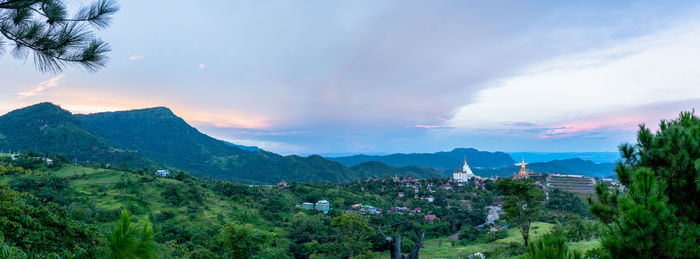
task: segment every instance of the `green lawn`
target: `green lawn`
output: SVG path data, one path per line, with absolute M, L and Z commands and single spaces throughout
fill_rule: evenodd
M 491 251 L 500 247 L 505 247 L 508 243 L 513 242 L 523 243 L 522 236 L 517 228 L 508 229 L 508 237 L 494 241 L 490 243 L 476 243 L 464 246 L 455 241 L 448 238 L 441 238 L 426 240 L 420 254 L 420 258 L 438 259 L 443 258 L 447 259 L 452 258 L 459 258 L 479 252 Z M 531 237 L 530 242 L 532 242 L 550 231 L 554 225 L 549 223 L 537 222 L 532 224 L 530 232 Z M 580 251 L 582 253 L 598 246 L 599 242 L 596 240 L 591 241 L 586 241 L 569 243 L 571 249 Z

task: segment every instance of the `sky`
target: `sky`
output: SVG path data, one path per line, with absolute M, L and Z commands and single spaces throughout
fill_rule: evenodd
M 466 146 L 489 151 L 581 152 L 594 151 L 615 151 L 620 143 L 634 141 L 637 127 L 641 122 L 653 127 L 662 119 L 672 119 L 681 111 L 693 110 L 700 102 L 700 4 L 689 1 L 375 1 L 241 1 L 221 0 L 203 1 L 120 0 L 120 9 L 109 28 L 95 32 L 112 47 L 109 64 L 94 74 L 75 68 L 55 74 L 37 72 L 31 59 L 18 61 L 9 54 L 11 45 L 0 58 L 0 114 L 46 100 L 77 114 L 165 106 L 207 135 L 239 144 L 252 145 L 283 154 L 435 152 Z M 89 2 L 70 1 L 71 7 Z

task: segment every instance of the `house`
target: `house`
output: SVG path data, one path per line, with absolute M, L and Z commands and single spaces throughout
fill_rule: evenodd
M 353 204 L 351 207 L 354 209 L 359 209 L 363 207 L 363 205 L 361 204 Z
M 52 166 L 53 164 L 53 160 L 49 158 L 47 158 L 46 157 L 45 162 L 47 166 Z
M 12 154 L 11 156 L 11 160 L 14 161 L 18 159 L 18 154 Z
M 156 176 L 165 177 L 169 175 L 170 173 L 169 171 L 164 169 L 159 169 L 161 170 L 157 170 L 155 174 Z
M 405 195 L 404 192 L 399 192 L 397 196 L 399 198 L 405 197 L 403 196 Z
M 426 215 L 423 217 L 425 221 L 431 222 L 431 223 L 439 218 L 436 217 L 436 215 L 430 214 L 428 215 Z
M 410 212 L 416 213 L 420 213 L 422 209 L 419 207 L 415 208 Z
M 427 201 L 432 203 L 434 201 L 434 197 L 432 196 L 430 196 L 424 199 L 428 200 Z
M 285 188 L 289 187 L 289 185 L 286 181 L 282 181 L 280 182 L 276 185 L 280 188 Z
M 328 201 L 326 200 L 318 200 L 315 205 L 315 209 L 319 211 L 323 211 L 325 215 L 326 214 L 327 214 L 330 209 L 330 205 Z

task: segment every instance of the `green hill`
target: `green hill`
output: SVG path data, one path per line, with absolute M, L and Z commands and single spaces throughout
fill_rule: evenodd
M 51 103 L 40 103 L 28 107 L 10 112 L 0 117 L 0 147 L 6 150 L 19 151 L 26 151 L 31 150 L 44 152 L 66 154 L 70 160 L 74 158 L 82 161 L 101 162 L 117 164 L 122 163 L 127 163 L 135 167 L 147 167 L 155 163 L 136 152 L 114 148 L 108 141 L 92 133 L 81 126 L 79 121 L 70 113 Z
M 437 175 L 429 169 L 416 167 L 396 168 L 389 166 L 370 168 L 365 167 L 356 172 L 337 162 L 328 160 L 316 155 L 306 157 L 294 156 L 284 156 L 261 150 L 245 150 L 202 133 L 174 114 L 168 108 L 162 107 L 125 111 L 74 115 L 51 103 L 41 103 L 11 112 L 0 117 L 0 148 L 16 150 L 32 150 L 66 155 L 69 160 L 76 159 L 82 162 L 100 162 L 114 165 L 124 163 L 130 168 L 140 168 L 156 166 L 180 169 L 205 178 L 228 179 L 244 183 L 259 184 L 273 184 L 283 180 L 289 181 L 316 182 L 324 181 L 341 182 L 385 174 L 392 174 Z

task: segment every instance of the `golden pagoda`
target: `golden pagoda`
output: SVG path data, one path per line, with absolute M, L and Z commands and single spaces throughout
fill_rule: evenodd
M 525 166 L 524 157 L 521 164 L 521 168 L 517 174 L 518 175 L 514 175 L 514 179 L 518 179 L 529 178 L 531 174 L 531 171 L 525 168 Z

